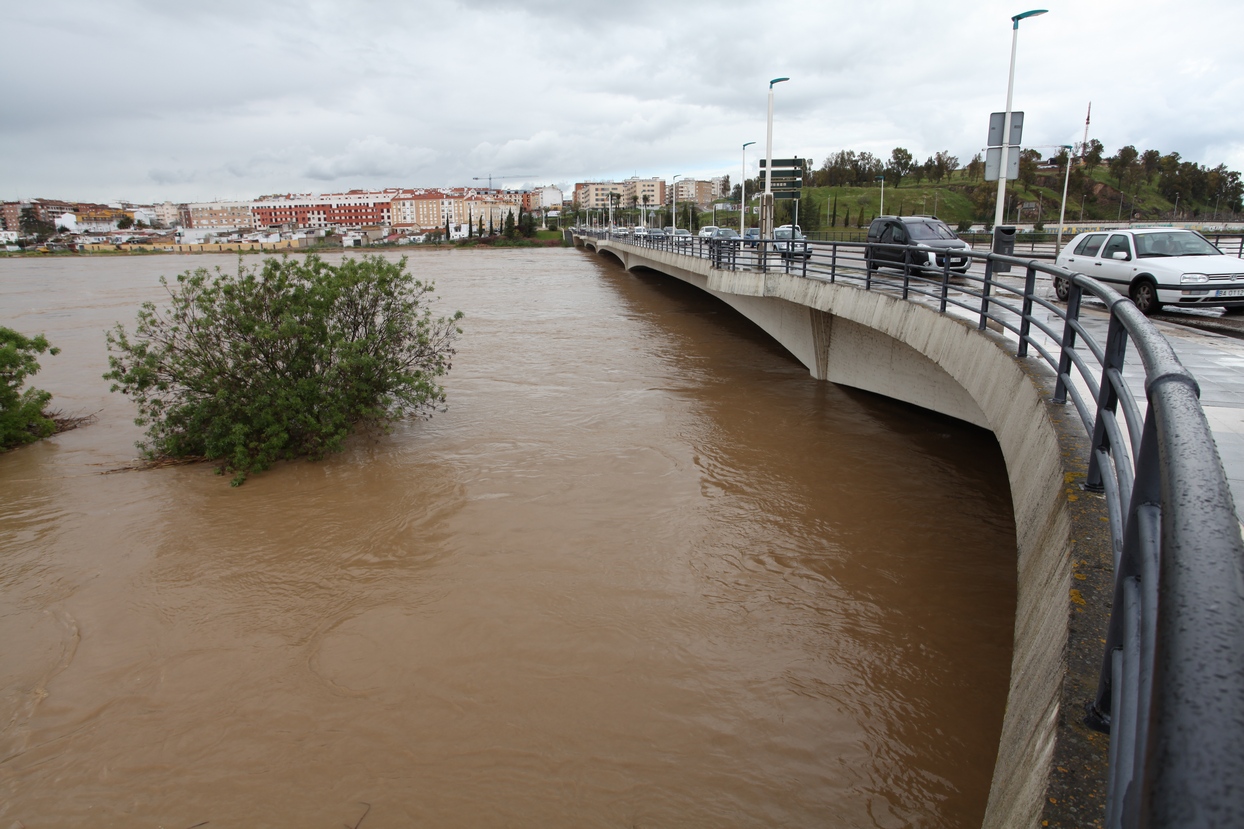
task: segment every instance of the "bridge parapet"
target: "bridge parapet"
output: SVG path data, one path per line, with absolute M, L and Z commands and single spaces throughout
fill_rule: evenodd
M 1011 686 L 985 826 L 1082 825 L 1097 810 L 1108 826 L 1244 826 L 1244 617 L 1244 546 L 1232 499 L 1194 381 L 1160 333 L 1130 302 L 1095 280 L 1036 261 L 978 253 L 917 266 L 914 248 L 906 248 L 898 275 L 878 274 L 866 244 L 761 241 L 752 249 L 733 241 L 639 242 L 580 232 L 575 239 L 632 267 L 645 267 L 688 281 L 737 308 L 783 344 L 817 377 L 887 394 L 994 430 L 1007 461 L 1017 526 L 1019 592 Z M 1089 491 L 1100 492 L 1110 530 L 1101 570 L 1115 575 L 1093 598 L 1091 567 L 1074 527 L 1089 498 L 1073 499 L 1067 485 L 1079 475 Z M 1088 725 L 1110 732 L 1108 797 L 1093 799 L 1093 765 L 1107 760 L 1078 712 L 1088 704 Z M 1128 350 L 1138 355 L 1145 372 L 1145 400 L 1137 401 L 1122 376 Z M 1102 301 L 1108 314 L 1106 330 L 1080 313 L 1085 296 Z M 1072 287 L 1065 309 L 1048 298 L 1051 279 L 1061 276 Z M 1095 693 L 1086 691 L 1085 662 L 1101 665 Z M 1083 465 L 1068 460 L 1068 443 L 1078 430 Z M 1101 634 L 1085 619 L 1114 608 Z M 1018 268 L 1022 278 L 995 275 L 999 263 Z M 1068 765 L 1084 777 L 1068 782 Z

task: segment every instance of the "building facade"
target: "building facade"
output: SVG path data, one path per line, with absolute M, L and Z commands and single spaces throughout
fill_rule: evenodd
M 231 230 L 251 229 L 256 226 L 252 209 L 253 201 L 214 201 L 210 202 L 188 204 L 190 222 L 188 226 L 198 229 Z

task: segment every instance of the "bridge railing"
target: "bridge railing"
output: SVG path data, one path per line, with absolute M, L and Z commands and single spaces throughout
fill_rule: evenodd
M 616 239 L 643 247 L 709 259 L 716 268 L 786 273 L 888 293 L 974 321 L 978 328 L 1009 332 L 1019 358 L 1039 358 L 1055 375 L 1053 402 L 1073 405 L 1089 439 L 1091 455 L 1085 487 L 1103 493 L 1110 525 L 1115 577 L 1113 602 L 1097 696 L 1086 704 L 1086 724 L 1111 734 L 1107 827 L 1244 826 L 1244 543 L 1227 481 L 1199 396 L 1199 386 L 1161 333 L 1131 302 L 1098 281 L 1047 262 L 968 251 L 941 256 L 922 247 L 837 242 L 716 240 Z M 1144 408 L 1124 380 L 1128 352 L 1136 354 L 1144 374 Z M 1051 299 L 1051 282 L 1063 278 L 1070 286 L 1065 306 Z M 1106 325 L 1082 315 L 1086 298 L 1102 304 Z M 583 235 L 607 237 L 607 233 L 586 230 Z

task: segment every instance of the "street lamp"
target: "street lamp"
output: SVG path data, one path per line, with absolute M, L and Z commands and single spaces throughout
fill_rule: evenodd
M 683 176 L 683 174 L 678 174 L 673 177 L 673 197 L 672 201 L 673 207 L 673 217 L 672 226 L 675 231 L 677 230 L 677 180 Z
M 766 158 L 766 174 L 765 191 L 761 209 L 761 236 L 766 237 L 771 236 L 773 231 L 773 199 L 771 186 L 772 174 L 772 130 L 774 99 L 773 89 L 776 84 L 790 80 L 787 76 L 770 80 L 768 99 Z
M 1064 186 L 1060 211 L 1059 227 L 1057 236 L 1055 253 L 1056 258 L 1061 249 L 1061 242 L 1063 234 L 1066 200 L 1068 189 L 1070 168 L 1072 161 L 1072 153 L 1073 147 L 1070 145 L 1061 145 L 1062 149 L 1066 150 L 1066 166 Z
M 884 189 L 885 179 L 884 175 L 874 177 L 876 180 L 881 182 L 881 197 L 880 202 L 879 215 L 885 215 L 884 206 Z
M 1178 202 L 1181 195 L 1177 192 L 1174 204 L 1174 208 L 1172 217 L 1172 221 L 1178 221 Z
M 746 181 L 746 148 L 756 143 L 753 140 L 742 144 L 742 165 L 740 183 L 740 237 L 745 236 L 745 231 L 746 195 L 745 193 Z
M 1001 155 L 994 225 L 995 229 L 1004 222 L 1006 176 L 1009 165 L 1009 148 L 1012 112 L 1013 89 L 1019 22 L 1026 18 L 1038 16 L 1048 12 L 1044 9 L 1036 9 L 1017 14 L 1011 18 L 1013 22 L 1013 34 L 1005 114 L 1003 125 Z

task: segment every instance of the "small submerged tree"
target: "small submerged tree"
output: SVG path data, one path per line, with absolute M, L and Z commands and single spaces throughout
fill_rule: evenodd
M 406 258 L 394 263 L 376 255 L 330 265 L 312 254 L 304 260 L 271 258 L 252 270 L 240 265 L 236 275 L 202 268 L 179 275 L 173 285 L 161 278 L 171 300 L 166 308 L 143 304 L 132 336 L 120 324 L 107 334 L 112 389 L 131 397 L 139 407 L 138 425 L 147 426 L 146 439 L 138 444 L 149 458 L 203 458 L 220 462 L 220 471 L 233 473 L 233 486 L 278 460 L 305 457 L 318 459 L 338 449 L 356 423 L 388 421 L 407 414 L 429 414 L 443 404 L 446 395 L 436 380 L 450 370 L 461 312 L 434 319 L 429 305 L 433 286 L 406 272 Z
M 26 378 L 38 372 L 40 367 L 36 357 L 45 352 L 56 355 L 60 350 L 50 346 L 43 335 L 28 338 L 10 328 L 0 327 L 0 451 L 47 437 L 56 431 L 56 422 L 44 411 L 52 396 L 49 392 L 33 388 L 22 389 Z

